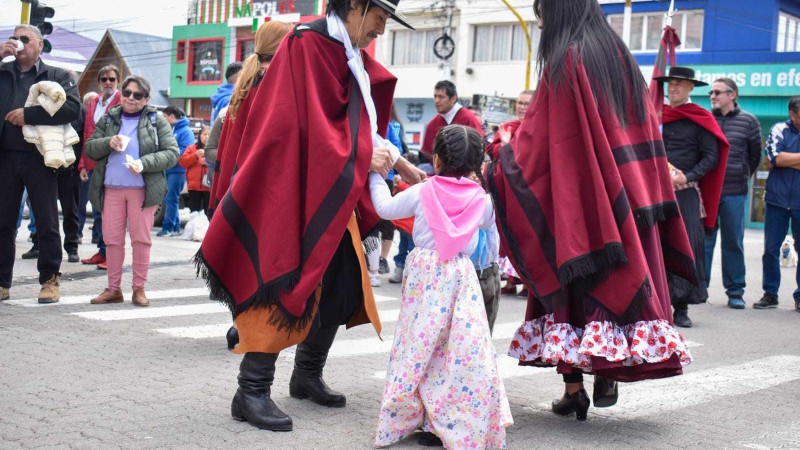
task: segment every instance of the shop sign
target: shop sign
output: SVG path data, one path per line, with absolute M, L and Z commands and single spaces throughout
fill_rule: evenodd
M 253 0 L 240 6 L 236 6 L 234 12 L 233 18 L 267 17 L 279 14 L 289 14 L 298 13 L 302 16 L 318 15 L 317 8 L 318 0 Z
M 696 72 L 696 78 L 711 84 L 718 78 L 730 78 L 737 83 L 741 96 L 787 96 L 800 95 L 800 64 L 767 64 L 761 65 L 753 64 L 741 65 L 697 65 L 692 67 Z

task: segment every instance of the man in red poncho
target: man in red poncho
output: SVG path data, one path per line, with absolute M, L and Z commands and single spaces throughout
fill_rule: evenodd
M 672 66 L 667 76 L 655 78 L 656 82 L 668 82 L 669 105 L 663 107 L 663 137 L 672 176 L 672 181 L 676 196 L 693 251 L 699 282 L 696 286 L 682 279 L 670 277 L 669 284 L 671 301 L 674 309 L 673 318 L 676 326 L 691 328 L 692 322 L 688 315 L 688 304 L 705 303 L 708 295 L 705 277 L 704 256 L 705 234 L 704 227 L 711 229 L 715 225 L 727 160 L 729 145 L 716 120 L 710 112 L 689 101 L 689 96 L 695 86 L 704 86 L 708 84 L 694 78 L 695 72 L 691 68 Z
M 483 137 L 483 129 L 480 122 L 473 112 L 466 108 L 463 108 L 458 102 L 458 97 L 456 86 L 450 81 L 444 80 L 437 83 L 434 88 L 434 104 L 438 114 L 428 123 L 423 139 L 423 143 L 420 149 L 423 157 L 428 159 L 420 162 L 431 162 L 433 155 L 434 141 L 439 131 L 444 127 L 448 125 L 463 125 L 476 129 Z
M 384 32 L 385 23 L 390 17 L 407 26 L 396 9 L 399 0 L 330 0 L 326 18 L 298 26 L 284 39 L 259 87 L 242 104 L 233 127 L 226 131 L 225 146 L 238 146 L 231 184 L 218 206 L 196 261 L 214 296 L 231 308 L 240 340 L 233 352 L 245 354 L 240 367 L 239 388 L 231 405 L 232 417 L 263 429 L 289 431 L 293 421 L 275 405 L 270 396 L 278 352 L 297 343 L 295 366 L 289 388 L 291 397 L 306 398 L 324 406 L 344 407 L 345 396 L 328 388 L 321 375 L 338 327 L 372 323 L 379 334 L 380 324 L 366 268 L 361 236 L 366 236 L 378 220 L 370 200 L 366 178 L 371 170 L 386 174 L 393 164 L 403 178 L 416 183 L 425 175 L 399 156 L 399 150 L 379 136 L 386 133 L 396 78 L 361 50 Z

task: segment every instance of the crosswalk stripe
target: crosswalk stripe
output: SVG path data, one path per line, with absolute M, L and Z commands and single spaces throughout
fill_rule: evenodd
M 229 313 L 228 308 L 217 303 L 209 303 L 205 304 L 199 304 L 159 307 L 101 311 L 77 312 L 68 314 L 88 319 L 106 321 L 112 321 L 151 318 L 155 318 L 184 316 L 200 314 Z
M 13 305 L 27 307 L 49 307 L 63 305 L 88 304 L 90 300 L 97 295 L 79 295 L 77 296 L 62 296 L 59 302 L 52 304 L 39 304 L 37 299 L 8 300 L 3 303 Z M 157 299 L 185 298 L 192 297 L 208 296 L 208 288 L 190 288 L 188 289 L 156 290 L 152 291 L 146 291 L 147 297 L 152 300 Z M 131 299 L 131 293 L 123 293 L 127 299 Z
M 502 379 L 506 380 L 526 376 L 537 375 L 545 373 L 553 373 L 555 369 L 553 368 L 536 367 L 528 366 L 520 366 L 517 359 L 502 355 L 503 346 L 497 346 L 498 356 L 497 361 L 498 371 Z M 373 374 L 373 378 L 386 380 L 387 371 L 378 371 Z
M 207 325 L 164 328 L 156 329 L 156 332 L 179 338 L 203 339 L 214 338 L 219 338 L 224 337 L 228 330 L 231 326 L 231 322 Z M 399 315 L 399 310 L 388 310 L 386 311 L 379 311 L 380 318 L 382 323 L 396 322 Z
M 776 355 L 739 364 L 730 365 L 687 373 L 681 376 L 621 385 L 618 407 L 607 409 L 593 408 L 590 413 L 624 420 L 637 419 L 647 416 L 654 416 L 719 400 L 728 397 L 736 397 L 775 387 L 781 384 L 800 379 L 800 356 L 790 355 Z M 542 403 L 538 407 L 549 410 L 551 405 Z

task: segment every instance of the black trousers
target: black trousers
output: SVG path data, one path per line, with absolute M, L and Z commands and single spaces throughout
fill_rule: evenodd
M 191 212 L 202 211 L 207 214 L 208 213 L 208 209 L 210 197 L 210 192 L 206 191 L 200 191 L 188 190 L 188 205 Z
M 68 254 L 77 253 L 80 236 L 80 218 L 78 209 L 79 205 L 81 182 L 78 172 L 73 169 L 58 171 L 58 198 L 61 205 L 64 235 L 65 235 L 63 247 Z
M 61 242 L 58 226 L 58 179 L 56 171 L 45 166 L 41 155 L 32 151 L 17 151 L 0 149 L 0 212 L 0 287 L 10 288 L 13 277 L 13 269 L 15 258 L 15 231 L 23 190 L 27 188 L 31 204 L 36 220 L 39 254 L 37 266 L 40 284 L 54 276 L 60 274 L 60 267 L 62 259 Z

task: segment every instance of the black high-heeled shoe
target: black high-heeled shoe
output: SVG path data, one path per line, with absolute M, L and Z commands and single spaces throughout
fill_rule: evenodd
M 618 383 L 614 381 L 596 375 L 594 380 L 593 395 L 592 399 L 595 407 L 609 407 L 615 405 L 618 399 Z
M 564 416 L 574 413 L 576 414 L 576 419 L 580 421 L 585 421 L 587 418 L 587 414 L 590 404 L 590 400 L 584 388 L 581 390 L 571 395 L 565 392 L 562 398 L 552 402 L 552 409 L 554 413 Z

